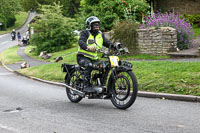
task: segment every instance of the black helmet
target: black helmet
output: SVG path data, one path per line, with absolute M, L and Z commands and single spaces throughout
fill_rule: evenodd
M 96 16 L 92 16 L 86 19 L 86 30 L 91 30 L 91 27 L 92 23 L 96 23 L 96 22 L 100 23 L 100 21 Z

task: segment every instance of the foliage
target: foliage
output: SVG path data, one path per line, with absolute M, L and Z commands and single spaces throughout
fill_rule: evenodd
M 62 13 L 64 16 L 73 17 L 74 17 L 74 14 L 78 13 L 78 9 L 80 5 L 80 0 L 22 0 L 22 2 L 21 2 L 23 7 L 26 11 L 33 10 L 39 11 L 39 9 L 40 9 L 42 5 L 53 5 L 53 3 L 56 3 L 62 5 Z
M 61 6 L 56 4 L 52 5 L 54 6 L 48 5 L 43 5 L 41 11 L 43 14 L 41 17 L 37 22 L 32 25 L 34 28 L 36 32 L 36 34 L 34 34 L 31 40 L 31 44 L 36 45 L 37 48 L 36 49 L 38 54 L 42 51 L 53 52 L 66 49 L 71 47 L 75 40 L 76 40 L 74 34 L 73 36 L 73 32 L 75 28 L 76 23 L 73 19 L 67 18 L 62 15 Z
M 137 30 L 139 26 L 140 25 L 131 21 L 125 20 L 127 21 L 123 21 L 119 22 L 114 26 L 113 30 L 112 41 L 113 39 L 116 43 L 118 41 L 122 43 L 124 47 L 125 46 L 128 47 L 132 54 L 133 53 L 137 53 L 136 44 L 136 28 Z
M 7 21 L 6 17 L 2 14 L 0 14 L 0 21 L 2 24 L 1 30 L 2 28 L 3 30 L 7 28 Z
M 181 17 L 182 18 L 183 18 L 187 21 L 192 25 L 196 23 L 200 22 L 200 14 L 191 15 L 189 14 L 184 13 Z
M 148 14 L 149 6 L 144 0 L 126 0 L 128 1 L 114 0 L 110 1 L 106 0 L 94 0 L 96 1 L 88 0 L 81 0 L 81 4 L 80 13 L 76 17 L 79 24 L 79 29 L 83 29 L 84 27 L 85 21 L 87 17 L 92 16 L 97 16 L 101 21 L 101 29 L 102 31 L 111 30 L 113 26 L 119 20 L 126 20 L 128 19 L 139 23 L 142 21 L 142 17 L 146 14 L 147 15 Z
M 3 23 L 3 28 L 6 29 L 8 27 L 13 26 L 16 20 L 15 18 L 15 14 L 19 11 L 20 11 L 20 0 L 0 0 L 0 22 Z
M 193 30 L 191 24 L 186 22 L 183 17 L 181 20 L 180 15 L 173 13 L 175 12 L 163 13 L 158 12 L 156 13 L 155 13 L 151 16 L 145 18 L 146 20 L 145 24 L 144 24 L 139 28 L 146 28 L 154 26 L 155 27 L 172 27 L 176 29 L 177 31 L 177 36 L 178 42 L 177 46 L 180 50 L 187 49 L 191 43 L 194 36 Z
M 80 0 L 66 0 L 68 1 L 64 0 L 61 0 L 59 1 L 60 3 L 63 7 L 62 6 L 62 11 L 64 16 L 73 17 L 79 12 L 78 8 L 80 7 Z
M 35 10 L 36 10 L 36 9 L 38 6 L 37 0 L 21 0 L 22 7 L 23 7 L 25 11 L 27 11 L 32 10 L 30 11 Z
M 4 34 L 9 33 L 14 29 L 16 29 L 22 26 L 25 22 L 28 15 L 28 13 L 26 12 L 21 12 L 21 11 L 15 15 L 16 20 L 14 26 L 4 29 L 6 28 L 3 28 L 0 32 L 0 34 Z

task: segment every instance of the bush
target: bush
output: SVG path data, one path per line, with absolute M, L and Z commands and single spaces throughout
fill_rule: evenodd
M 2 27 L 4 30 L 8 27 L 10 27 L 14 25 L 16 20 L 15 16 L 13 15 L 12 14 L 5 17 L 3 14 L 0 14 L 0 21 L 3 25 L 3 27 Z
M 172 12 L 166 13 L 162 13 L 158 12 L 153 15 L 145 18 L 146 20 L 145 24 L 141 25 L 140 29 L 141 28 L 156 27 L 172 27 L 176 29 L 177 31 L 177 39 L 178 43 L 177 46 L 180 50 L 187 49 L 191 43 L 194 36 L 194 33 L 191 24 L 185 21 L 183 17 L 181 20 L 180 16 Z
M 0 14 L 0 22 L 4 25 L 2 25 L 1 29 L 5 30 L 7 27 L 7 22 L 5 16 L 2 14 Z
M 6 20 L 7 18 L 7 27 L 10 27 L 14 25 L 16 20 L 15 16 L 13 14 L 8 16 L 7 16 Z
M 140 25 L 131 21 L 125 20 L 127 21 L 122 21 L 117 23 L 113 28 L 113 32 L 112 39 L 113 40 L 116 42 L 118 41 L 122 43 L 124 46 L 128 47 L 130 52 L 133 53 L 137 53 L 136 42 L 136 32 L 137 34 L 136 30 L 137 30 L 139 26 Z
M 192 25 L 199 22 L 200 20 L 200 14 L 193 15 L 185 14 L 187 13 L 183 14 L 184 15 L 180 17 L 183 18 L 187 21 Z
M 34 27 L 36 34 L 35 33 L 31 39 L 31 44 L 36 45 L 36 50 L 38 54 L 42 51 L 53 52 L 54 52 L 66 49 L 71 47 L 74 42 L 76 40 L 74 35 L 73 32 L 75 28 L 76 23 L 73 19 L 67 18 L 63 16 L 61 10 L 61 6 L 60 6 L 56 4 L 54 6 L 48 5 L 44 5 L 41 10 L 43 14 L 40 19 L 37 20 L 36 23 L 32 24 L 33 28 Z
M 93 16 L 97 16 L 101 21 L 101 30 L 104 31 L 111 30 L 117 21 L 122 20 L 126 20 L 128 19 L 133 21 L 134 22 L 142 23 L 142 14 L 143 16 L 148 14 L 149 6 L 146 2 L 145 0 L 125 0 L 127 1 L 115 0 L 110 1 L 106 0 L 94 0 L 97 2 L 91 2 L 91 0 L 82 0 L 81 3 L 81 12 L 80 14 L 76 16 L 78 23 L 80 23 L 79 29 L 81 29 L 85 28 L 85 26 L 81 24 L 85 24 L 86 17 Z

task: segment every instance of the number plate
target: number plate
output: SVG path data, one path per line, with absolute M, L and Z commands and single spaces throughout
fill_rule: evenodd
M 119 66 L 118 63 L 119 59 L 118 56 L 109 56 L 110 61 L 111 65 L 111 67 Z

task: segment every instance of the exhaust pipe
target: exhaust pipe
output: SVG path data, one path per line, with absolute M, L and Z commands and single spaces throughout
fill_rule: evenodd
M 78 90 L 64 83 L 54 82 L 48 82 L 48 83 L 60 86 L 65 87 L 66 87 L 72 90 L 74 94 L 78 95 L 82 97 L 85 97 L 85 93 Z
M 72 90 L 74 94 L 78 95 L 82 97 L 85 97 L 85 93 L 78 90 L 68 85 L 64 84 L 64 86 Z

